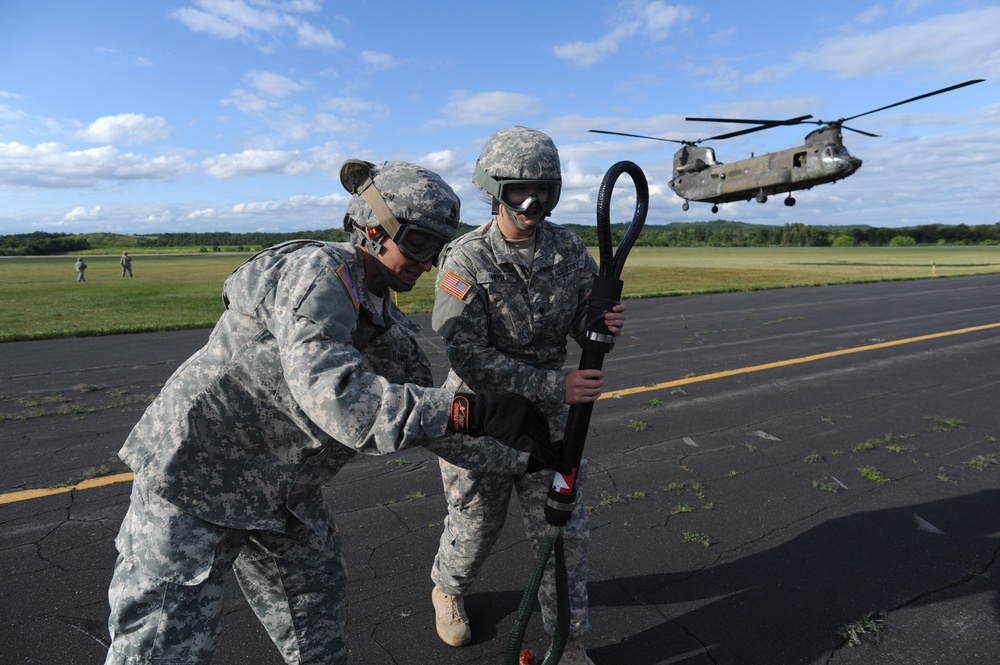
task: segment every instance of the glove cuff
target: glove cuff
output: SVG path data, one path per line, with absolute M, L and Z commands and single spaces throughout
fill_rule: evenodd
M 449 418 L 449 428 L 454 432 L 462 434 L 474 435 L 471 419 L 472 419 L 473 395 L 465 393 L 456 393 L 452 401 Z

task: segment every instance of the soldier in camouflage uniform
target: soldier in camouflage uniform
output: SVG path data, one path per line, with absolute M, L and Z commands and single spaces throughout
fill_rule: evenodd
M 294 241 L 266 249 L 247 261 L 227 279 L 224 289 L 225 310 L 206 344 L 174 373 L 130 434 L 119 455 L 135 472 L 131 503 L 115 543 L 119 554 L 109 591 L 111 644 L 106 664 L 209 663 L 221 626 L 223 573 L 231 566 L 249 603 L 288 664 L 348 664 L 345 628 L 346 581 L 339 534 L 320 489 L 356 453 L 387 454 L 418 444 L 471 468 L 490 465 L 516 473 L 552 465 L 555 458 L 545 417 L 522 396 L 433 389 L 430 365 L 413 336 L 417 329 L 392 302 L 386 287 L 407 291 L 428 269 L 459 224 L 459 199 L 439 176 L 409 163 L 389 162 L 377 166 L 351 159 L 341 172 L 342 182 L 352 195 L 344 225 L 354 236 L 354 244 Z M 451 432 L 497 438 L 472 439 Z
M 451 369 L 444 387 L 457 390 L 498 389 L 520 393 L 545 410 L 554 437 L 561 438 L 570 404 L 593 402 L 602 392 L 601 370 L 564 370 L 568 337 L 581 338 L 587 303 L 597 264 L 577 235 L 545 220 L 558 201 L 561 187 L 560 161 L 555 145 L 546 134 L 519 126 L 498 131 L 489 138 L 477 162 L 473 182 L 491 196 L 494 219 L 460 238 L 447 247 L 438 279 L 432 325 L 444 337 Z M 465 645 L 472 639 L 463 599 L 503 528 L 512 489 L 517 491 L 526 532 L 536 549 L 545 535 L 544 509 L 552 473 L 523 474 L 483 469 L 464 469 L 443 459 L 440 464 L 449 511 L 432 571 L 437 632 L 451 646 Z M 590 663 L 580 639 L 589 629 L 587 590 L 587 551 L 589 528 L 582 490 L 587 463 L 583 462 L 572 516 L 563 533 L 570 585 L 571 630 L 561 665 Z M 552 635 L 556 614 L 554 564 L 551 560 L 539 594 L 545 628 Z M 624 307 L 618 304 L 604 316 L 610 332 L 619 335 L 624 321 Z

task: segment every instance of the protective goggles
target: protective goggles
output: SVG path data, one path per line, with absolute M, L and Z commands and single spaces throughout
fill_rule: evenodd
M 535 203 L 545 212 L 550 213 L 556 207 L 561 193 L 561 180 L 543 179 L 513 179 L 497 180 L 485 172 L 477 162 L 474 174 L 474 183 L 482 187 L 497 200 L 502 202 L 509 210 L 519 213 L 524 213 Z M 537 195 L 540 190 L 547 194 L 545 202 Z
M 561 182 L 552 180 L 506 180 L 498 182 L 498 198 L 511 210 L 518 213 L 524 213 L 536 204 L 546 213 L 551 212 L 558 202 L 561 188 Z
M 392 213 L 373 181 L 371 172 L 372 164 L 359 160 L 348 160 L 342 167 L 340 177 L 345 189 L 353 194 L 359 194 L 365 199 L 386 235 L 395 243 L 406 258 L 421 263 L 431 261 L 436 265 L 440 252 L 449 241 L 449 237 L 425 228 L 408 220 L 398 220 Z
M 404 220 L 399 220 L 398 230 L 391 238 L 405 257 L 416 262 L 423 263 L 430 261 L 437 265 L 438 257 L 444 247 L 450 239 L 443 235 Z

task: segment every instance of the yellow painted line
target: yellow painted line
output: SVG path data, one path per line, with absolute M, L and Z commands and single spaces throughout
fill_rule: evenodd
M 638 394 L 771 369 L 789 366 L 858 353 L 986 330 L 1000 328 L 1000 322 L 979 326 L 943 332 L 818 354 L 709 374 L 684 378 L 651 385 L 619 390 L 601 395 L 599 400 Z M 133 480 L 133 473 L 123 473 L 84 481 L 75 485 L 51 488 L 19 491 L 0 495 L 0 505 L 50 496 L 77 490 L 89 489 Z
M 0 504 L 5 504 L 45 497 L 77 490 L 84 490 L 132 480 L 134 475 L 130 472 L 86 480 L 74 485 L 40 489 L 26 490 L 4 494 L 0 494 Z
M 744 374 L 805 363 L 913 343 L 996 328 L 1000 328 L 1000 322 L 985 325 L 925 335 L 864 346 L 856 347 L 791 359 L 703 375 L 687 377 L 667 382 L 619 390 L 609 393 L 604 393 L 597 399 L 601 400 L 655 391 Z

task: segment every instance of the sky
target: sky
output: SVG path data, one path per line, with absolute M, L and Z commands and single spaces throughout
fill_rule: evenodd
M 344 159 L 413 161 L 442 175 L 463 199 L 462 221 L 477 225 L 489 219 L 489 207 L 471 181 L 475 160 L 490 133 L 519 124 L 547 132 L 559 147 L 565 188 L 551 221 L 594 225 L 600 181 L 615 162 L 633 160 L 650 182 L 649 224 L 725 219 L 757 224 L 911 226 L 925 224 L 993 224 L 1000 221 L 1000 3 L 957 0 L 812 3 L 796 1 L 671 3 L 659 0 L 509 0 L 501 4 L 452 0 L 423 3 L 399 0 L 86 0 L 6 0 L 0 15 L 0 235 L 41 231 L 62 233 L 283 232 L 340 228 L 348 198 L 338 179 Z M 858 118 L 846 124 L 879 137 L 845 132 L 845 146 L 865 163 L 851 178 L 796 193 L 797 206 L 785 207 L 780 198 L 725 204 L 715 216 L 707 204 L 692 203 L 688 212 L 668 186 L 676 143 L 593 134 L 595 129 L 695 141 L 745 126 L 685 121 L 686 116 L 783 119 L 810 114 L 821 121 L 849 117 L 979 77 L 985 82 Z M 799 124 L 709 143 L 722 163 L 799 145 L 812 126 Z M 631 221 L 636 190 L 624 175 L 614 190 L 612 222 Z

